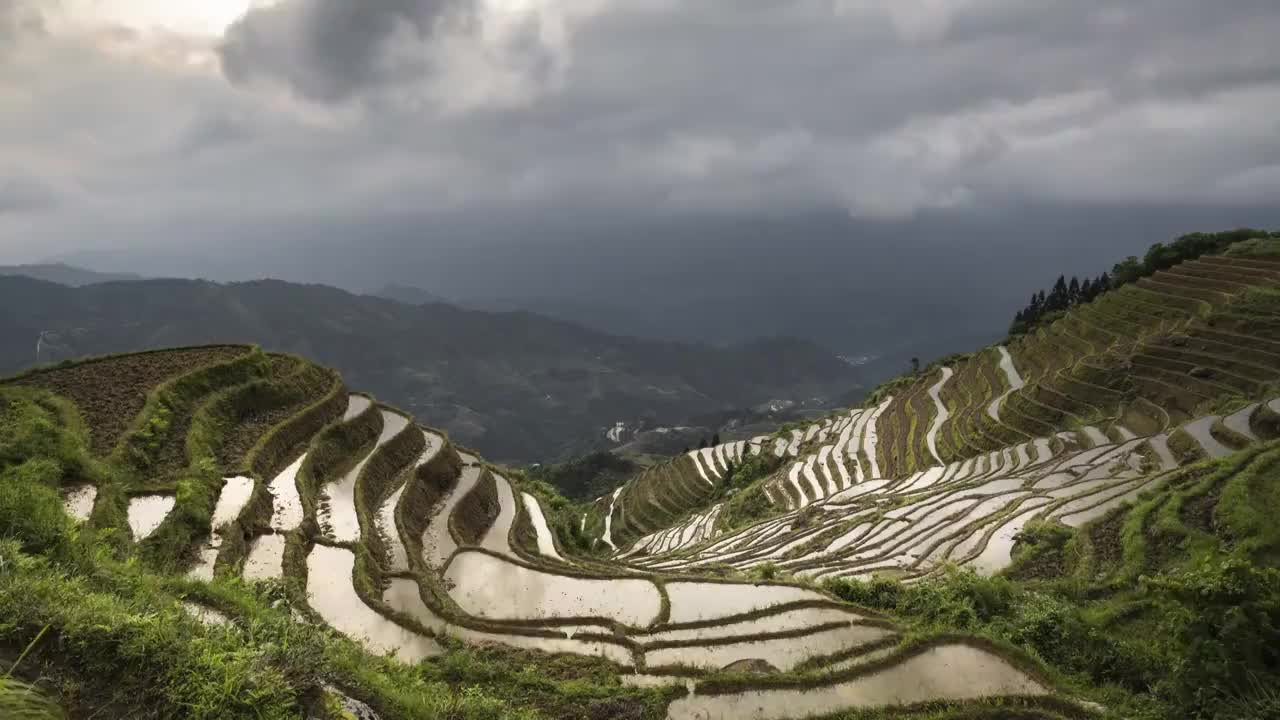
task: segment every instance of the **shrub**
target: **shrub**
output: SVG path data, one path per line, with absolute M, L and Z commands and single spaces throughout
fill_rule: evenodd
M 847 579 L 830 580 L 825 585 L 826 589 L 841 599 L 870 608 L 885 610 L 896 609 L 900 593 L 906 587 L 897 581 L 879 578 L 874 578 L 870 581 Z
M 750 574 L 754 578 L 761 580 L 770 581 L 777 579 L 781 573 L 779 566 L 772 562 L 766 562 L 753 568 Z
M 1054 522 L 1040 521 L 1032 521 L 1027 524 L 1018 536 L 1013 555 L 1013 564 L 1005 574 L 1014 579 L 1047 578 L 1062 576 L 1067 570 L 1067 547 L 1074 534 L 1072 529 Z
M 89 456 L 84 439 L 64 425 L 64 420 L 75 413 L 65 402 L 39 390 L 11 387 L 0 388 L 0 471 L 5 471 L 35 458 L 48 460 L 56 464 L 56 474 L 53 467 L 31 468 L 23 472 L 37 472 L 38 476 L 26 475 L 28 479 L 55 487 L 76 479 L 91 480 L 100 476 L 103 472 Z
M 47 484 L 33 480 L 32 476 L 40 474 L 56 477 L 61 470 L 50 460 L 37 460 L 7 471 L 0 478 L 0 538 L 9 538 L 17 541 L 25 551 L 47 553 L 64 546 L 70 537 L 72 528 L 71 521 L 63 510 L 60 494 Z
M 1254 567 L 1243 560 L 1231 558 L 1147 581 L 1146 589 L 1162 598 L 1163 609 L 1160 636 L 1177 648 L 1166 676 L 1157 689 L 1192 717 L 1214 717 L 1234 705 L 1275 702 L 1275 695 L 1258 694 L 1259 684 L 1271 688 L 1280 687 L 1280 570 Z
M 726 487 L 737 489 L 745 488 L 759 480 L 769 476 L 782 466 L 783 459 L 776 456 L 771 452 L 762 451 L 759 455 L 752 455 L 748 452 L 742 461 L 731 465 L 724 483 Z
M 722 527 L 731 529 L 741 527 L 768 516 L 775 510 L 765 494 L 762 484 L 759 483 L 743 491 L 736 493 L 726 504 L 721 513 L 719 523 Z
M 1161 674 L 1161 660 L 1141 645 L 1131 644 L 1090 622 L 1079 606 L 1062 596 L 1024 590 L 1005 578 L 982 578 L 970 571 L 951 570 L 944 576 L 909 585 L 882 579 L 867 582 L 840 580 L 826 582 L 826 589 L 844 600 L 907 617 L 927 633 L 961 631 L 982 634 L 1019 646 L 1027 652 L 1071 673 L 1084 673 L 1096 683 L 1121 685 L 1133 692 L 1144 692 Z

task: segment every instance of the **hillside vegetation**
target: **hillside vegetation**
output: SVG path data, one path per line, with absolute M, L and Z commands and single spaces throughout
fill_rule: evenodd
M 352 391 L 338 374 L 303 358 L 240 344 L 111 356 L 31 372 L 0 384 L 0 716 L 28 717 L 729 719 L 748 718 L 1268 718 L 1280 712 L 1280 420 L 1280 260 L 1269 257 L 1270 241 L 1250 241 L 1167 268 L 1076 306 L 1039 331 L 971 355 L 950 357 L 878 389 L 864 406 L 764 434 L 694 449 L 633 473 L 619 486 L 581 503 L 568 500 L 545 480 L 563 476 L 588 489 L 593 471 L 626 472 L 602 460 L 529 474 L 494 464 L 400 409 Z

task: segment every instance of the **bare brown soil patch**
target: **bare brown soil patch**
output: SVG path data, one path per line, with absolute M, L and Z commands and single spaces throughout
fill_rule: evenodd
M 1123 544 L 1121 534 L 1127 516 L 1126 512 L 1111 513 L 1102 520 L 1091 527 L 1089 531 L 1089 538 L 1093 551 L 1095 563 L 1095 572 L 1120 564 L 1123 556 Z
M 32 374 L 12 381 L 17 384 L 44 388 L 69 399 L 78 407 L 89 430 L 93 452 L 100 455 L 109 453 L 134 418 L 143 408 L 148 392 L 167 380 L 203 367 L 228 361 L 249 351 L 246 346 L 217 346 L 112 357 Z

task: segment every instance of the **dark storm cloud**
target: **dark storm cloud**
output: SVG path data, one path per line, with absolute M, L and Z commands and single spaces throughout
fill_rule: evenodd
M 388 216 L 428 229 L 445 212 L 453 232 L 493 213 L 574 219 L 609 209 L 632 213 L 778 214 L 833 209 L 876 221 L 899 222 L 930 211 L 987 213 L 1031 203 L 1062 208 L 1265 204 L 1280 196 L 1280 18 L 1271 0 L 1077 0 L 526 0 L 282 0 L 251 11 L 218 39 L 144 38 L 130 45 L 49 22 L 50 34 L 0 67 L 0 83 L 19 91 L 0 113 L 0 154 L 25 173 L 77 191 L 40 219 L 39 235 L 55 245 L 196 243 L 198 237 L 244 232 L 240 223 L 269 225 L 281 244 L 313 235 L 299 219 L 344 218 L 376 236 Z M 2 250 L 37 252 L 23 232 L 6 234 Z M 88 230 L 118 222 L 121 240 Z
M 392 45 L 408 34 L 412 40 L 423 41 L 432 34 L 436 23 L 455 0 L 288 0 L 282 3 L 252 10 L 229 29 L 219 52 L 225 73 L 234 82 L 245 82 L 261 78 L 282 81 L 307 98 L 324 101 L 342 100 L 364 88 L 428 71 L 419 57 L 395 56 Z

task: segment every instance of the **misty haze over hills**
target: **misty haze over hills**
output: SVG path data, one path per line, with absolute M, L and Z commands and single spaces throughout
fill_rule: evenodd
M 883 359 L 867 369 L 870 378 L 894 375 L 914 356 L 925 358 L 971 350 L 1004 334 L 1012 309 L 1061 273 L 1095 274 L 1121 259 L 1194 228 L 1280 224 L 1280 208 L 1185 207 L 1052 209 L 1043 207 L 977 214 L 944 211 L 892 222 L 862 222 L 837 211 L 788 216 L 582 216 L 535 220 L 404 217 L 317 223 L 293 242 L 261 227 L 230 226 L 217 254 L 202 252 L 203 242 L 177 252 L 159 249 L 70 254 L 72 261 L 106 269 L 128 267 L 149 275 L 238 280 L 268 276 L 299 282 L 318 282 L 382 295 L 387 284 L 402 286 L 386 296 L 412 302 L 440 300 L 475 309 L 533 311 L 615 334 L 725 344 L 778 335 L 804 337 L 843 355 L 875 355 Z
M 139 280 L 143 277 L 135 273 L 106 273 L 89 270 L 61 263 L 49 263 L 9 266 L 0 265 L 0 276 L 9 275 L 20 275 L 74 287 L 105 282 Z

